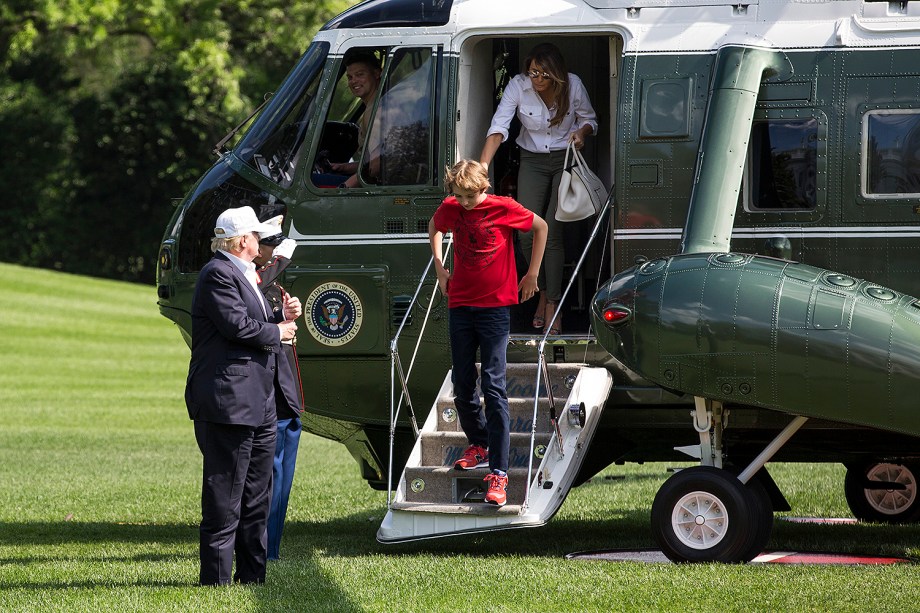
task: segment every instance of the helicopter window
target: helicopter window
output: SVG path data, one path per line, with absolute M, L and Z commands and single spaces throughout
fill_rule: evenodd
M 333 92 L 330 106 L 313 162 L 311 179 L 314 185 L 326 188 L 347 187 L 358 187 L 357 170 L 367 136 L 369 122 L 378 93 L 382 74 L 381 58 L 386 56 L 386 49 L 380 49 L 355 47 L 348 50 L 343 60 L 340 75 Z
M 329 47 L 328 43 L 313 43 L 285 84 L 242 139 L 236 150 L 241 159 L 258 170 L 267 177 L 285 187 L 290 186 L 310 123 L 316 113 L 317 96 L 324 63 Z
M 920 193 L 920 110 L 889 110 L 869 111 L 864 118 L 863 127 L 864 158 L 863 179 L 864 195 L 871 197 L 917 197 Z
M 431 185 L 433 181 L 431 158 L 431 133 L 433 106 L 434 79 L 438 57 L 431 48 L 400 48 L 392 56 L 391 67 L 378 102 L 361 163 L 361 177 L 364 182 L 385 185 Z
M 800 120 L 786 119 L 755 122 L 752 131 L 749 157 L 750 165 L 750 178 L 751 207 L 755 210 L 814 210 L 817 205 L 818 120 L 814 118 Z

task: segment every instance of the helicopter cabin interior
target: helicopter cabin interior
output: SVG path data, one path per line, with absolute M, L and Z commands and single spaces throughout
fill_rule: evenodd
M 523 60 L 535 45 L 549 41 L 559 48 L 569 71 L 578 75 L 585 85 L 598 120 L 598 133 L 587 138 L 583 153 L 590 166 L 609 188 L 613 182 L 613 145 L 617 84 L 617 69 L 622 48 L 621 38 L 610 36 L 552 36 L 509 38 L 483 36 L 467 39 L 462 46 L 459 63 L 457 103 L 457 158 L 478 158 L 494 112 L 507 82 L 523 70 Z M 588 332 L 590 300 L 597 288 L 609 275 L 609 261 L 603 240 L 591 244 L 588 255 L 562 308 L 562 330 L 565 335 Z M 508 138 L 498 150 L 490 167 L 491 179 L 495 193 L 516 197 L 520 150 L 514 143 L 520 124 L 514 119 Z M 595 218 L 564 224 L 565 262 L 563 283 L 567 283 L 588 241 Z M 532 331 L 529 324 L 536 301 L 532 300 L 534 304 L 521 306 L 514 323 L 514 332 Z M 522 271 L 527 265 L 519 256 L 519 267 Z
M 590 167 L 612 192 L 618 68 L 622 51 L 622 39 L 617 36 L 601 35 L 575 35 L 545 36 L 500 37 L 481 36 L 468 38 L 461 47 L 458 78 L 456 151 L 459 158 L 478 159 L 494 113 L 499 103 L 503 89 L 510 79 L 523 70 L 523 61 L 532 47 L 542 43 L 552 43 L 560 49 L 569 72 L 576 74 L 584 84 L 597 117 L 599 132 L 587 138 L 582 152 Z M 586 258 L 562 307 L 562 332 L 567 335 L 588 333 L 590 301 L 600 284 L 609 277 L 609 233 L 603 233 L 590 245 Z M 514 142 L 520 127 L 517 118 L 512 123 L 508 138 L 499 148 L 489 168 L 494 193 L 516 197 L 519 149 Z M 596 218 L 564 223 L 565 259 L 563 283 L 567 284 L 587 244 Z M 531 304 L 522 305 L 514 319 L 513 332 L 532 332 L 530 321 L 537 301 L 532 299 Z M 526 263 L 519 252 L 519 270 L 526 270 Z

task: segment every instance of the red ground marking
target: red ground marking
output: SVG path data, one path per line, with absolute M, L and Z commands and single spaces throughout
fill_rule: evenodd
M 750 564 L 799 564 L 803 565 L 812 564 L 837 565 L 884 565 L 910 563 L 908 559 L 883 556 L 813 552 L 767 551 L 756 557 Z M 615 562 L 628 561 L 656 563 L 671 563 L 661 551 L 652 549 L 628 550 L 615 550 L 586 551 L 567 554 L 566 559 L 582 560 L 611 561 Z
M 808 552 L 766 552 L 753 560 L 752 563 L 797 564 L 805 565 L 812 564 L 855 565 L 885 565 L 905 563 L 909 563 L 908 559 L 867 555 Z M 762 561 L 759 558 L 769 558 Z

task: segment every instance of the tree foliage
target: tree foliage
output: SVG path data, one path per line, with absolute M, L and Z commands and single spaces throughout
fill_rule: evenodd
M 171 201 L 184 195 L 211 162 L 213 144 L 277 86 L 297 60 L 320 25 L 355 2 L 351 0 L 7 0 L 0 4 L 0 150 L 5 158 L 0 167 L 0 188 L 6 201 L 0 209 L 0 221 L 19 249 L 0 256 L 5 261 L 128 280 L 152 282 L 159 240 L 173 210 Z

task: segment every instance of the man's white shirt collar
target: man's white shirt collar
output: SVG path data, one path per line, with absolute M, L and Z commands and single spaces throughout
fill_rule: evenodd
M 245 276 L 250 271 L 255 272 L 255 266 L 253 262 L 248 262 L 227 251 L 218 250 L 223 254 L 229 258 Z
M 253 288 L 260 299 L 259 301 L 266 319 L 268 318 L 264 302 L 261 298 L 262 294 L 258 286 L 258 277 L 254 262 L 248 262 L 229 252 L 222 250 L 218 251 L 223 254 L 242 272 Z

